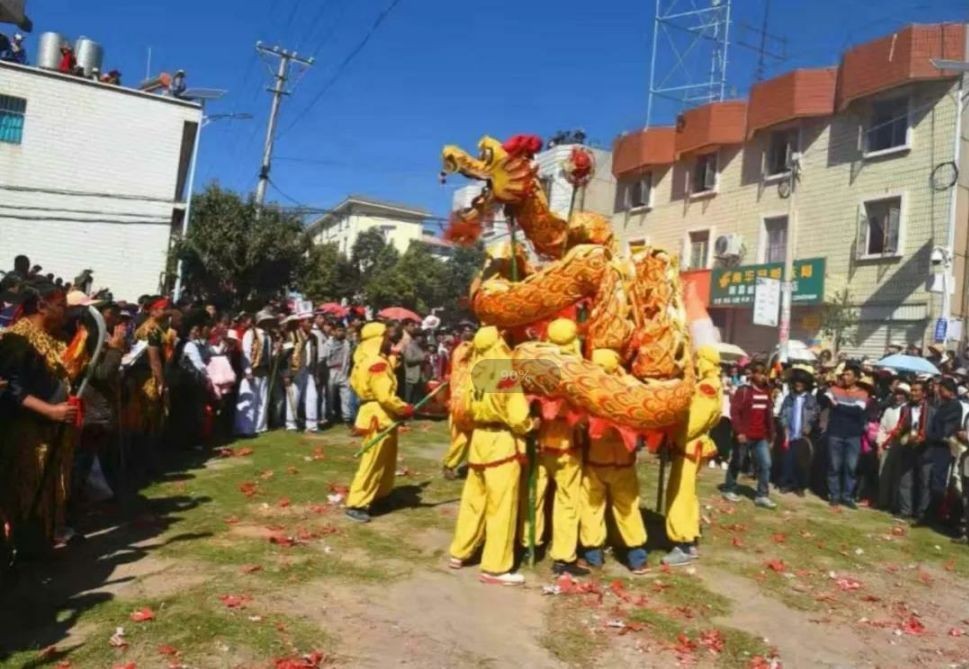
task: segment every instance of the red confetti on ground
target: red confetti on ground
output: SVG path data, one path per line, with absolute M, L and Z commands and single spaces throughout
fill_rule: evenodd
M 287 474 L 292 475 L 297 475 L 299 474 L 299 470 L 294 466 L 288 466 L 286 472 L 287 470 Z
M 37 658 L 44 660 L 53 659 L 58 652 L 56 645 L 49 645 L 40 651 Z
M 948 560 L 948 561 L 944 563 L 944 567 L 945 571 L 949 572 L 953 572 L 955 569 L 955 561 L 953 560 Z
M 773 559 L 766 562 L 765 565 L 767 568 L 775 572 L 780 573 L 786 571 L 786 566 L 785 562 L 781 559 Z
M 269 538 L 270 543 L 284 547 L 291 547 L 297 545 L 298 541 L 294 537 L 288 536 L 282 533 L 277 532 L 270 535 Z
M 718 654 L 722 652 L 725 646 L 725 640 L 721 631 L 717 629 L 712 629 L 700 632 L 699 641 L 700 645 L 707 649 L 714 654 Z
M 55 665 L 55 669 L 72 669 L 72 665 L 70 661 L 66 660 L 62 660 Z
M 284 497 L 277 501 L 277 506 L 281 508 L 286 508 L 291 506 L 291 502 L 289 498 Z
M 329 491 L 334 494 L 348 495 L 349 491 L 349 487 L 345 485 L 333 483 L 329 483 Z
M 725 529 L 732 532 L 741 533 L 745 533 L 747 530 L 747 526 L 743 524 L 738 523 L 734 523 L 729 525 L 724 526 Z
M 326 658 L 325 654 L 319 651 L 315 651 L 307 655 L 287 658 L 279 658 L 274 661 L 274 669 L 316 669 L 323 663 Z
M 244 574 L 250 574 L 255 573 L 262 570 L 262 566 L 257 564 L 250 564 L 241 566 L 240 572 Z
M 216 454 L 221 458 L 229 458 L 235 456 L 235 450 L 229 447 L 221 447 L 216 449 Z
M 662 564 L 660 568 L 660 571 L 664 573 L 670 573 L 671 569 L 670 565 L 666 564 Z
M 786 534 L 780 533 L 774 533 L 771 538 L 775 544 L 782 544 L 786 542 L 787 538 Z
M 325 455 L 324 451 L 322 447 L 318 446 L 318 447 L 314 448 L 311 458 L 315 461 L 320 461 L 325 459 Z
M 161 655 L 171 657 L 176 657 L 180 654 L 178 650 L 174 647 L 165 643 L 164 645 L 159 646 L 158 651 Z
M 137 669 L 137 666 L 135 662 L 128 662 L 128 663 L 117 665 L 115 665 L 113 669 Z
M 838 588 L 843 591 L 852 591 L 860 589 L 862 586 L 861 582 L 855 579 L 843 577 L 836 579 L 835 582 Z
M 735 547 L 740 548 L 744 547 L 744 543 L 743 542 L 739 537 L 735 536 L 732 539 L 732 545 Z
M 929 573 L 919 569 L 918 572 L 918 579 L 925 585 L 932 585 L 934 580 Z
M 240 484 L 238 489 L 247 497 L 252 497 L 258 492 L 258 487 L 256 483 L 247 481 Z
M 948 632 L 948 636 L 953 637 L 961 637 L 965 635 L 965 631 L 960 628 L 951 628 Z
M 247 595 L 220 595 L 219 600 L 228 608 L 244 608 L 247 603 L 251 601 L 251 597 Z
M 144 607 L 135 611 L 130 614 L 130 619 L 135 622 L 143 622 L 150 621 L 155 619 L 155 614 L 150 607 Z
M 677 637 L 677 643 L 673 650 L 680 655 L 685 655 L 692 654 L 697 648 L 697 643 L 689 638 L 685 633 L 680 633 Z
M 249 456 L 254 453 L 254 449 L 250 447 L 243 447 L 236 452 L 236 456 L 240 457 Z
M 225 523 L 231 525 L 237 524 L 241 521 L 240 520 L 237 516 L 230 516 L 224 520 Z
M 892 535 L 901 537 L 906 535 L 906 529 L 900 526 L 894 526 L 891 530 Z
M 910 616 L 901 626 L 902 631 L 906 634 L 913 635 L 921 635 L 925 633 L 926 629 L 923 623 L 915 616 Z
M 317 514 L 323 514 L 327 513 L 329 509 L 327 506 L 319 504 L 311 504 L 309 507 L 310 511 Z

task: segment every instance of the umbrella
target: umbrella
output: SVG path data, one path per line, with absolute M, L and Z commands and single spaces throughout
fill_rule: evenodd
M 745 351 L 737 345 L 724 342 L 718 342 L 712 345 L 719 352 L 722 362 L 726 363 L 735 362 L 743 358 L 749 357 Z
M 319 313 L 332 315 L 342 317 L 348 313 L 348 309 L 340 304 L 333 302 L 325 303 L 319 306 L 316 311 Z
M 817 361 L 817 355 L 803 341 L 797 340 L 788 340 L 788 362 L 804 362 L 813 363 Z M 779 354 L 779 345 L 775 350 L 775 355 Z
M 404 321 L 409 320 L 420 323 L 422 319 L 419 315 L 414 312 L 402 307 L 388 307 L 378 312 L 378 316 L 384 319 L 391 320 Z
M 896 354 L 885 357 L 876 363 L 878 367 L 921 374 L 926 374 L 937 375 L 941 374 L 937 367 L 927 360 L 920 357 L 901 354 Z

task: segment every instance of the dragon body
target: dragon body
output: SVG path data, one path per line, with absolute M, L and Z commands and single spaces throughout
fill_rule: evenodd
M 467 209 L 457 212 L 452 220 L 452 239 L 471 241 L 500 207 L 545 263 L 538 270 L 531 267 L 518 249 L 490 254 L 483 271 L 471 286 L 470 304 L 481 323 L 511 330 L 546 321 L 580 304 L 587 307 L 588 320 L 582 324 L 585 358 L 563 356 L 555 346 L 535 341 L 520 341 L 513 351 L 513 365 L 527 393 L 564 401 L 596 418 L 608 420 L 627 432 L 671 431 L 685 420 L 694 394 L 695 379 L 677 260 L 662 250 L 648 249 L 632 259 L 617 256 L 612 230 L 606 217 L 590 212 L 574 212 L 566 219 L 551 211 L 533 160 L 542 143 L 537 137 L 517 136 L 504 143 L 485 136 L 480 142 L 477 158 L 452 145 L 443 149 L 444 174 L 457 173 L 487 185 Z M 589 360 L 592 351 L 603 347 L 618 352 L 628 373 L 610 375 Z

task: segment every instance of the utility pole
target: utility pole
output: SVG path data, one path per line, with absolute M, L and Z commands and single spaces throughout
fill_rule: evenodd
M 292 62 L 308 67 L 313 65 L 314 58 L 302 58 L 295 52 L 291 52 L 277 46 L 270 47 L 264 46 L 261 42 L 257 42 L 256 49 L 262 56 L 273 56 L 279 59 L 277 72 L 274 76 L 274 87 L 266 90 L 273 94 L 273 98 L 266 136 L 258 184 L 255 197 L 257 208 L 262 209 L 269 181 L 269 177 L 273 147 L 280 105 L 284 95 L 290 95 L 285 86 L 289 75 L 289 67 Z

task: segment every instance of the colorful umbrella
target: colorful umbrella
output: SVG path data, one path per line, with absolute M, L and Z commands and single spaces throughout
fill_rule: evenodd
M 317 307 L 316 311 L 319 313 L 337 316 L 340 317 L 347 315 L 348 311 L 346 307 L 334 302 L 325 303 Z
M 378 312 L 378 316 L 384 319 L 391 320 L 404 321 L 408 320 L 420 323 L 422 319 L 419 315 L 414 312 L 402 307 L 388 307 Z
M 894 354 L 877 361 L 876 366 L 900 371 L 910 372 L 918 374 L 929 374 L 934 376 L 941 374 L 940 370 L 927 360 L 920 357 L 901 354 Z

